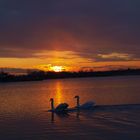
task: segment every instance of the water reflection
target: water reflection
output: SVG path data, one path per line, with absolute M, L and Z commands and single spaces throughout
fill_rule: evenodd
M 51 112 L 51 122 L 54 123 L 54 114 L 55 116 L 54 112 Z
M 62 103 L 63 99 L 62 88 L 62 83 L 59 81 L 57 81 L 56 84 L 55 88 L 56 88 L 55 96 L 56 100 L 56 104 L 58 104 Z
M 67 113 L 62 113 L 64 114 L 60 113 L 61 114 L 57 113 L 59 114 L 53 112 L 49 112 L 51 113 L 51 123 L 54 123 L 55 121 L 55 116 L 56 116 L 61 119 L 68 118 L 70 115 Z
M 80 120 L 80 116 L 79 118 L 80 114 L 80 111 L 78 109 L 76 112 L 76 116 L 77 120 Z
M 81 103 L 91 100 L 95 101 L 96 104 L 101 105 L 125 104 L 131 104 L 140 103 L 140 87 L 139 89 L 140 78 L 134 77 L 126 77 L 122 78 L 118 77 L 112 78 L 101 78 L 95 79 L 97 78 L 81 79 L 67 79 L 55 80 L 51 80 L 40 82 L 11 83 L 3 85 L 0 85 L 0 113 L 9 113 L 20 114 L 20 115 L 24 114 L 28 114 L 37 113 L 41 111 L 39 110 L 49 110 L 50 108 L 50 104 L 49 99 L 54 97 L 55 105 L 56 106 L 59 104 L 64 102 L 68 103 L 70 108 L 74 106 L 75 106 L 75 101 L 73 98 L 75 95 L 79 95 L 81 98 Z
M 2 140 L 12 139 L 14 140 L 18 139 L 22 140 L 29 139 L 38 139 L 42 140 L 47 139 L 56 139 L 60 138 L 65 139 L 75 139 L 73 138 L 82 139 L 121 139 L 138 139 L 140 127 L 140 107 L 132 104 L 140 103 L 140 83 L 140 78 L 136 77 L 112 77 L 108 78 L 100 78 L 72 79 L 50 80 L 38 82 L 34 82 L 8 83 L 4 85 L 0 83 L 0 135 Z M 55 102 L 55 106 L 63 102 L 68 103 L 70 108 L 75 106 L 75 101 L 73 97 L 78 94 L 81 98 L 81 104 L 89 100 L 94 100 L 97 105 L 103 105 L 93 111 L 83 111 L 79 112 L 77 111 L 67 114 L 63 114 L 61 115 L 47 112 L 50 108 L 50 104 L 49 99 L 54 98 Z M 119 104 L 131 104 L 127 106 L 123 106 Z M 116 104 L 121 106 L 111 106 Z
M 37 101 L 38 103 L 41 107 L 43 110 L 47 110 L 51 109 L 51 105 L 50 100 L 52 97 L 54 100 L 54 107 L 55 107 L 63 102 L 64 102 L 63 91 L 63 87 L 64 89 L 62 82 L 58 80 L 56 81 L 52 81 L 52 83 L 48 83 L 47 83 L 48 81 L 46 82 L 47 84 L 43 84 L 43 82 L 41 86 L 40 84 L 41 87 L 38 88 L 40 89 L 39 93 L 34 97 L 39 96 L 37 97 L 38 99 Z

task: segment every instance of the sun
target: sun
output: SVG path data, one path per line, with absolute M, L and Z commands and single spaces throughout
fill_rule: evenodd
M 42 65 L 37 66 L 37 69 L 42 70 L 48 72 L 60 72 L 69 71 L 69 67 L 60 65 L 44 64 Z
M 57 72 L 62 72 L 63 71 L 63 67 L 61 66 L 53 66 L 51 67 L 52 71 Z

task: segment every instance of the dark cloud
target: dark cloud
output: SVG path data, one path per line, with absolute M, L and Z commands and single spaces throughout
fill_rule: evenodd
M 36 53 L 40 51 L 47 50 L 52 50 L 73 51 L 77 53 L 83 57 L 87 57 L 93 59 L 99 54 L 109 54 L 113 52 L 115 53 L 132 54 L 134 57 L 139 58 L 140 47 L 140 42 L 139 38 L 140 34 L 140 1 L 138 0 L 58 0 L 19 0 L 0 0 L 0 57 L 14 57 L 18 58 L 23 57 L 36 57 Z M 102 61 L 103 58 L 95 58 Z

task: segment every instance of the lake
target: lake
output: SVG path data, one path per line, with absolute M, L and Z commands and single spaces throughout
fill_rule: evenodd
M 66 79 L 59 79 L 42 81 L 32 82 L 6 83 L 1 83 L 0 86 L 0 140 L 56 140 L 60 139 L 69 140 L 73 139 L 80 140 L 140 140 L 140 76 L 119 76 L 117 77 L 84 78 Z M 99 107 L 99 109 L 82 111 L 78 112 L 77 111 L 66 114 L 60 115 L 47 112 L 50 108 L 50 98 L 54 98 L 55 106 L 63 102 L 69 103 L 69 107 L 73 107 L 76 105 L 76 101 L 74 98 L 75 95 L 79 95 L 81 104 L 87 101 L 94 101 Z

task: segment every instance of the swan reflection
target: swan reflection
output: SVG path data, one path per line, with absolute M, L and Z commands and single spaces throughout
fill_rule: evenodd
M 60 113 L 51 112 L 51 123 L 54 123 L 55 121 L 55 116 L 61 118 L 61 119 L 68 118 L 70 115 L 67 113 L 62 113 L 64 114 Z

